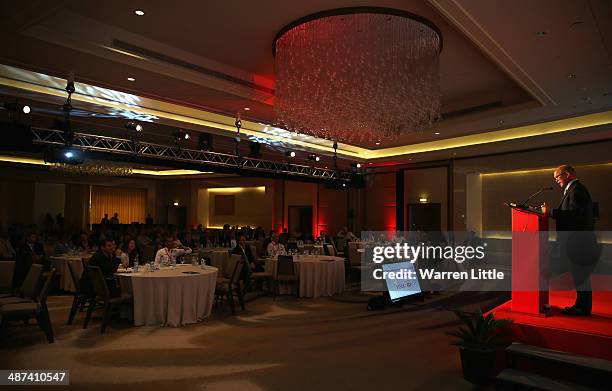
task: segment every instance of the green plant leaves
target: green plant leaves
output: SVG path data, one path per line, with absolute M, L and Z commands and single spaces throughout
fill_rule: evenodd
M 513 321 L 510 319 L 495 319 L 492 313 L 488 313 L 485 317 L 480 309 L 473 313 L 461 311 L 455 311 L 456 316 L 460 319 L 463 324 L 456 330 L 445 333 L 458 339 L 450 343 L 467 349 L 480 350 L 494 350 L 504 344 L 503 337 L 504 328 Z

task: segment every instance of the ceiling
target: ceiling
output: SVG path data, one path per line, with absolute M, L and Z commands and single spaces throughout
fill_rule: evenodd
M 397 8 L 415 13 L 429 19 L 441 30 L 444 42 L 440 60 L 440 76 L 444 120 L 424 132 L 376 144 L 367 141 L 354 147 L 373 150 L 415 145 L 505 129 L 605 111 L 612 109 L 612 2 L 606 0 L 517 2 L 510 0 L 487 2 L 472 0 L 386 0 L 355 1 L 329 0 L 291 1 L 274 0 L 252 1 L 228 0 L 221 2 L 181 1 L 179 6 L 169 7 L 166 1 L 108 0 L 102 7 L 96 2 L 27 0 L 1 3 L 0 21 L 5 37 L 0 63 L 63 78 L 73 70 L 77 81 L 185 107 L 234 116 L 239 112 L 243 119 L 270 125 L 274 120 L 274 69 L 271 42 L 278 31 L 293 20 L 318 11 L 349 6 L 371 6 Z M 577 142 L 610 136 L 610 129 L 602 126 L 586 131 L 573 130 L 564 136 L 552 135 L 539 137 L 536 144 L 551 145 L 569 139 Z M 497 143 L 468 149 L 445 151 L 429 151 L 428 158 L 449 158 L 458 154 L 483 153 L 501 148 Z M 509 140 L 502 148 L 515 148 L 529 140 Z M 218 143 L 231 149 L 232 139 L 220 137 Z M 4 88 L 1 92 L 6 95 L 21 93 Z M 138 8 L 145 11 L 144 17 L 133 14 Z M 29 96 L 50 103 L 53 99 Z M 227 131 L 211 130 L 221 136 Z M 213 77 L 210 72 L 216 72 L 224 77 Z M 209 131 L 194 126 L 193 131 Z

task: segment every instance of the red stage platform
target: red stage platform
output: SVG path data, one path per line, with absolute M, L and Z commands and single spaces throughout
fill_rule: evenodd
M 568 280 L 571 287 L 571 278 L 566 275 L 551 282 L 549 297 L 549 302 L 552 307 L 548 317 L 527 314 L 511 311 L 510 301 L 503 304 L 492 310 L 496 318 L 509 318 L 515 320 L 511 326 L 512 340 L 516 342 L 603 359 L 612 360 L 612 301 L 611 280 L 610 276 L 592 275 L 593 299 L 593 308 L 591 317 L 577 317 L 567 316 L 561 313 L 562 308 L 573 305 L 576 295 L 574 290 L 558 290 L 568 286 Z M 599 291 L 604 286 L 608 288 Z

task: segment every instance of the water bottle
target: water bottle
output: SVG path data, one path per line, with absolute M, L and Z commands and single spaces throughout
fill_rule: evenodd
M 136 254 L 134 259 L 133 266 L 133 270 L 135 273 L 138 272 L 139 266 L 139 259 L 138 254 Z

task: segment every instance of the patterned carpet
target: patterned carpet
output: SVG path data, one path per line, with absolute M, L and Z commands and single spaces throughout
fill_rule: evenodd
M 261 297 L 247 304 L 247 310 L 232 318 L 226 306 L 215 310 L 211 318 L 199 324 L 180 328 L 132 327 L 125 321 L 115 320 L 104 335 L 99 334 L 99 319 L 94 319 L 87 330 L 81 330 L 83 314 L 78 315 L 74 325 L 64 325 L 72 298 L 65 296 L 50 297 L 49 301 L 56 339 L 55 344 L 47 344 L 43 334 L 35 325 L 10 327 L 0 355 L 0 368 L 70 369 L 71 389 L 104 390 L 318 390 L 368 390 L 381 389 L 416 390 L 453 390 L 472 389 L 471 385 L 462 379 L 458 352 L 444 332 L 457 325 L 454 315 L 445 309 L 445 302 L 454 307 L 463 304 L 474 307 L 491 300 L 490 296 L 464 295 L 463 299 L 443 296 L 425 302 L 379 312 L 366 312 L 364 304 L 326 299 L 298 299 L 283 296 L 274 303 L 271 298 Z

